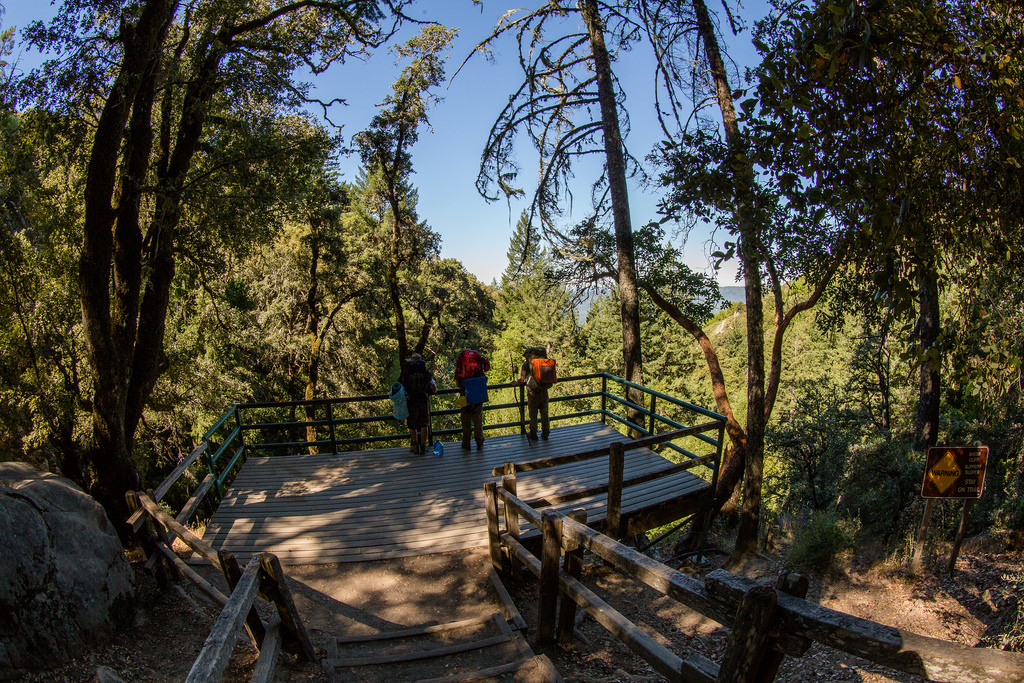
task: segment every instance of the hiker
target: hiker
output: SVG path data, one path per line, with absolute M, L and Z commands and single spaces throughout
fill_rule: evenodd
M 490 368 L 490 362 L 475 350 L 464 348 L 456 359 L 455 377 L 460 396 L 464 397 L 466 403 L 460 407 L 460 416 L 462 428 L 462 449 L 469 451 L 471 435 L 475 437 L 478 451 L 482 449 L 484 441 L 483 428 L 483 403 L 487 401 L 487 379 L 485 374 Z
M 539 412 L 541 423 L 541 438 L 547 441 L 550 431 L 548 401 L 548 388 L 556 381 L 554 361 L 547 358 L 546 348 L 541 347 L 527 347 L 524 352 L 524 361 L 522 365 L 519 383 L 526 385 L 527 402 L 530 424 L 527 436 L 530 441 L 537 441 L 537 421 Z
M 429 441 L 430 412 L 429 407 L 429 395 L 436 392 L 436 386 L 431 372 L 427 367 L 421 354 L 415 352 L 402 363 L 402 370 L 399 381 L 405 389 L 408 412 L 407 424 L 410 430 L 411 444 L 410 452 L 423 454 Z

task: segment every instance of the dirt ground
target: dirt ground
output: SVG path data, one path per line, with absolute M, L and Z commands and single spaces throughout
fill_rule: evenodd
M 1020 620 L 1020 597 L 1004 577 L 1024 571 L 1024 550 L 996 539 L 982 538 L 967 542 L 954 577 L 927 572 L 914 581 L 884 559 L 861 559 L 830 577 L 812 577 L 808 598 L 832 608 L 921 634 L 971 645 L 993 645 Z M 488 560 L 483 552 L 433 555 L 363 564 L 285 567 L 298 606 L 320 657 L 327 658 L 333 636 L 371 633 L 422 624 L 468 619 L 496 611 L 499 602 L 487 576 Z M 26 677 L 24 681 L 92 681 L 101 667 L 129 683 L 183 681 L 220 611 L 184 581 L 161 590 L 154 579 L 137 568 L 139 608 L 133 625 L 107 646 L 54 670 Z M 590 557 L 583 578 L 621 612 L 679 654 L 695 652 L 720 660 L 728 637 L 728 631 L 673 601 L 618 575 Z M 647 664 L 615 640 L 590 617 L 580 620 L 577 631 L 585 638 L 570 649 L 547 652 L 566 681 L 631 682 L 663 680 Z M 777 681 L 910 681 L 919 680 L 816 645 L 802 658 L 786 658 Z M 284 657 L 274 680 L 284 682 L 354 680 L 347 672 L 328 677 L 318 663 L 301 664 Z M 256 658 L 255 648 L 241 638 L 223 680 L 231 682 L 249 680 Z M 536 625 L 536 581 L 524 580 L 507 585 L 529 626 Z M 419 667 L 382 669 L 364 680 L 400 681 L 439 673 Z M 744 574 L 772 581 L 782 568 L 767 558 L 746 568 Z M 532 644 L 535 636 L 531 629 L 526 638 Z

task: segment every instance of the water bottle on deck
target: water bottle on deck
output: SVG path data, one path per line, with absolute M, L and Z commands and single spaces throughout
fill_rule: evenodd
M 433 454 L 436 456 L 443 456 L 443 445 L 441 441 L 437 439 L 434 444 L 433 449 Z

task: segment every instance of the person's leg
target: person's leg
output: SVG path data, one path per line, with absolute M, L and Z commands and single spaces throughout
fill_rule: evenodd
M 464 450 L 470 450 L 471 429 L 473 422 L 473 415 L 471 406 L 466 405 L 460 409 L 460 416 L 462 431 L 462 443 L 461 445 Z
M 422 454 L 426 452 L 425 450 L 428 445 L 429 434 L 428 431 L 428 427 L 425 426 L 420 429 L 420 445 L 419 452 Z
M 527 391 L 527 402 L 529 417 L 529 428 L 526 436 L 532 440 L 537 440 L 537 419 L 540 399 L 538 393 Z
M 483 404 L 477 404 L 473 407 L 472 416 L 472 420 L 474 428 L 474 434 L 478 449 L 482 448 L 484 440 L 483 425 Z
M 545 388 L 541 393 L 539 404 L 539 410 L 541 421 L 541 438 L 547 441 L 550 432 L 548 392 Z
M 410 443 L 411 441 L 410 452 L 413 453 L 418 453 L 418 430 L 414 428 L 410 428 Z

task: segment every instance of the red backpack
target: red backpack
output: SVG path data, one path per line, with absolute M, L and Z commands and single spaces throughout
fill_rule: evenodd
M 461 352 L 456 362 L 455 376 L 456 380 L 463 380 L 469 378 L 483 376 L 490 368 L 490 363 L 477 350 L 466 349 Z
M 554 359 L 546 358 L 533 358 L 531 362 L 534 380 L 542 387 L 549 387 L 557 382 L 556 364 Z

